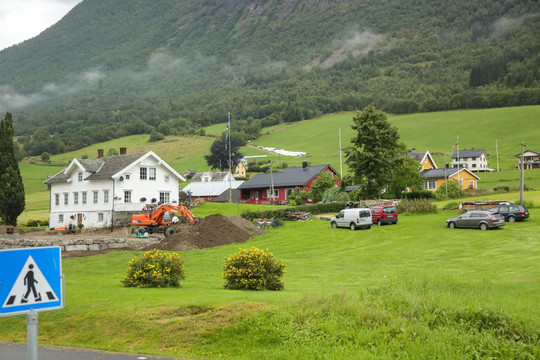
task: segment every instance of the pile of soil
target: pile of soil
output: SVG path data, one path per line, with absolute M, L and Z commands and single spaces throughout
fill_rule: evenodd
M 250 238 L 259 235 L 267 233 L 257 227 L 249 221 L 239 216 L 226 216 L 219 214 L 213 214 L 202 219 L 196 224 L 183 224 L 179 226 L 180 232 L 165 239 L 159 243 L 151 246 L 146 250 L 155 249 L 180 251 L 206 248 L 224 245 L 234 243 L 241 243 L 246 241 Z
M 12 229 L 14 234 L 22 234 L 23 232 L 22 230 L 12 226 L 0 225 L 0 235 L 4 235 L 8 233 L 7 232 L 8 227 Z

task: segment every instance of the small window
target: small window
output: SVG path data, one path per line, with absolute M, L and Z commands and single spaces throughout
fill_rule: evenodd
M 103 222 L 104 220 L 104 214 L 102 213 L 98 213 L 98 222 Z
M 79 182 L 83 181 L 83 174 L 84 173 L 80 172 L 78 174 L 78 180 Z
M 55 205 L 58 206 L 59 206 L 59 203 L 60 199 L 59 201 L 60 197 L 59 194 L 55 194 Z
M 125 179 L 128 180 L 130 179 L 130 174 L 125 174 Z
M 127 190 L 125 191 L 124 192 L 124 203 L 131 203 L 131 194 L 132 194 L 131 190 Z
M 104 203 L 108 203 L 109 201 L 109 190 L 103 190 Z
M 140 180 L 146 180 L 147 178 L 147 168 L 145 167 L 141 167 L 140 170 Z
M 160 203 L 169 203 L 170 201 L 170 193 L 168 192 L 160 192 L 159 196 L 160 198 Z
M 156 180 L 156 168 L 150 168 L 148 169 L 149 173 L 148 179 L 151 180 Z
M 59 222 L 62 223 L 64 222 L 64 216 L 63 214 L 59 214 L 58 219 Z
M 74 204 L 77 205 L 78 205 L 79 201 L 79 194 L 78 192 L 74 192 Z
M 82 192 L 82 202 L 83 206 L 85 204 L 87 204 L 87 192 Z
M 69 203 L 69 195 L 68 193 L 64 193 L 64 205 L 68 205 Z

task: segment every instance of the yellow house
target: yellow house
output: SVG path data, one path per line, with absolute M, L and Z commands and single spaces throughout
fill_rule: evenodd
M 421 170 L 420 175 L 425 179 L 425 183 L 423 185 L 424 189 L 435 192 L 439 187 L 445 186 L 445 178 L 449 181 L 458 181 L 461 185 L 462 190 L 466 190 L 477 189 L 477 182 L 479 177 L 466 168 L 448 168 L 444 169 L 435 169 Z
M 422 168 L 422 170 L 435 169 L 437 169 L 437 166 L 434 161 L 429 151 L 423 152 L 417 152 L 415 148 L 413 148 L 410 153 L 406 154 L 406 156 L 418 161 Z
M 234 172 L 234 176 L 237 177 L 246 177 L 247 172 L 246 165 L 243 161 L 240 161 L 237 165 Z

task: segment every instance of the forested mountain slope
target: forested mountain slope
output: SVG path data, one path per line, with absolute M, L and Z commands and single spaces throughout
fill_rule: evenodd
M 242 1 L 238 0 L 84 0 L 59 22 L 35 38 L 0 52 L 0 112 L 13 112 L 17 134 L 26 136 L 21 139 L 28 154 L 57 153 L 119 136 L 156 130 L 165 134 L 196 133 L 201 126 L 224 121 L 229 110 L 237 121 L 240 141 L 255 137 L 261 127 L 283 121 L 296 121 L 323 113 L 360 109 L 370 103 L 391 113 L 533 104 L 540 103 L 540 8 L 538 1 L 443 0 L 283 0 Z

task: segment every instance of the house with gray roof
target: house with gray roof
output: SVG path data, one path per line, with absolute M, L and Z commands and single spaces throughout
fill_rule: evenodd
M 67 167 L 44 182 L 50 189 L 50 206 L 49 227 L 80 226 L 87 228 L 100 228 L 123 224 L 129 224 L 132 213 L 138 212 L 148 203 L 178 203 L 179 189 L 179 182 L 186 180 L 156 154 L 151 151 L 128 154 L 126 148 L 120 148 L 120 155 L 108 156 L 103 156 L 103 149 L 98 149 L 98 158 L 86 159 L 73 159 Z
M 340 175 L 329 165 L 324 165 L 308 166 L 306 161 L 301 167 L 291 167 L 279 172 L 272 173 L 256 174 L 237 188 L 241 193 L 241 200 L 243 203 L 258 204 L 273 202 L 280 203 L 285 203 L 289 194 L 296 188 L 303 190 L 309 191 L 313 182 L 324 172 L 331 172 L 336 178 L 337 185 L 341 182 Z
M 489 172 L 494 171 L 494 169 L 488 168 L 488 164 L 487 160 L 488 156 L 484 149 L 475 149 L 474 148 L 467 150 L 468 149 L 456 150 L 451 154 L 451 166 L 454 168 L 463 167 L 473 172 Z

